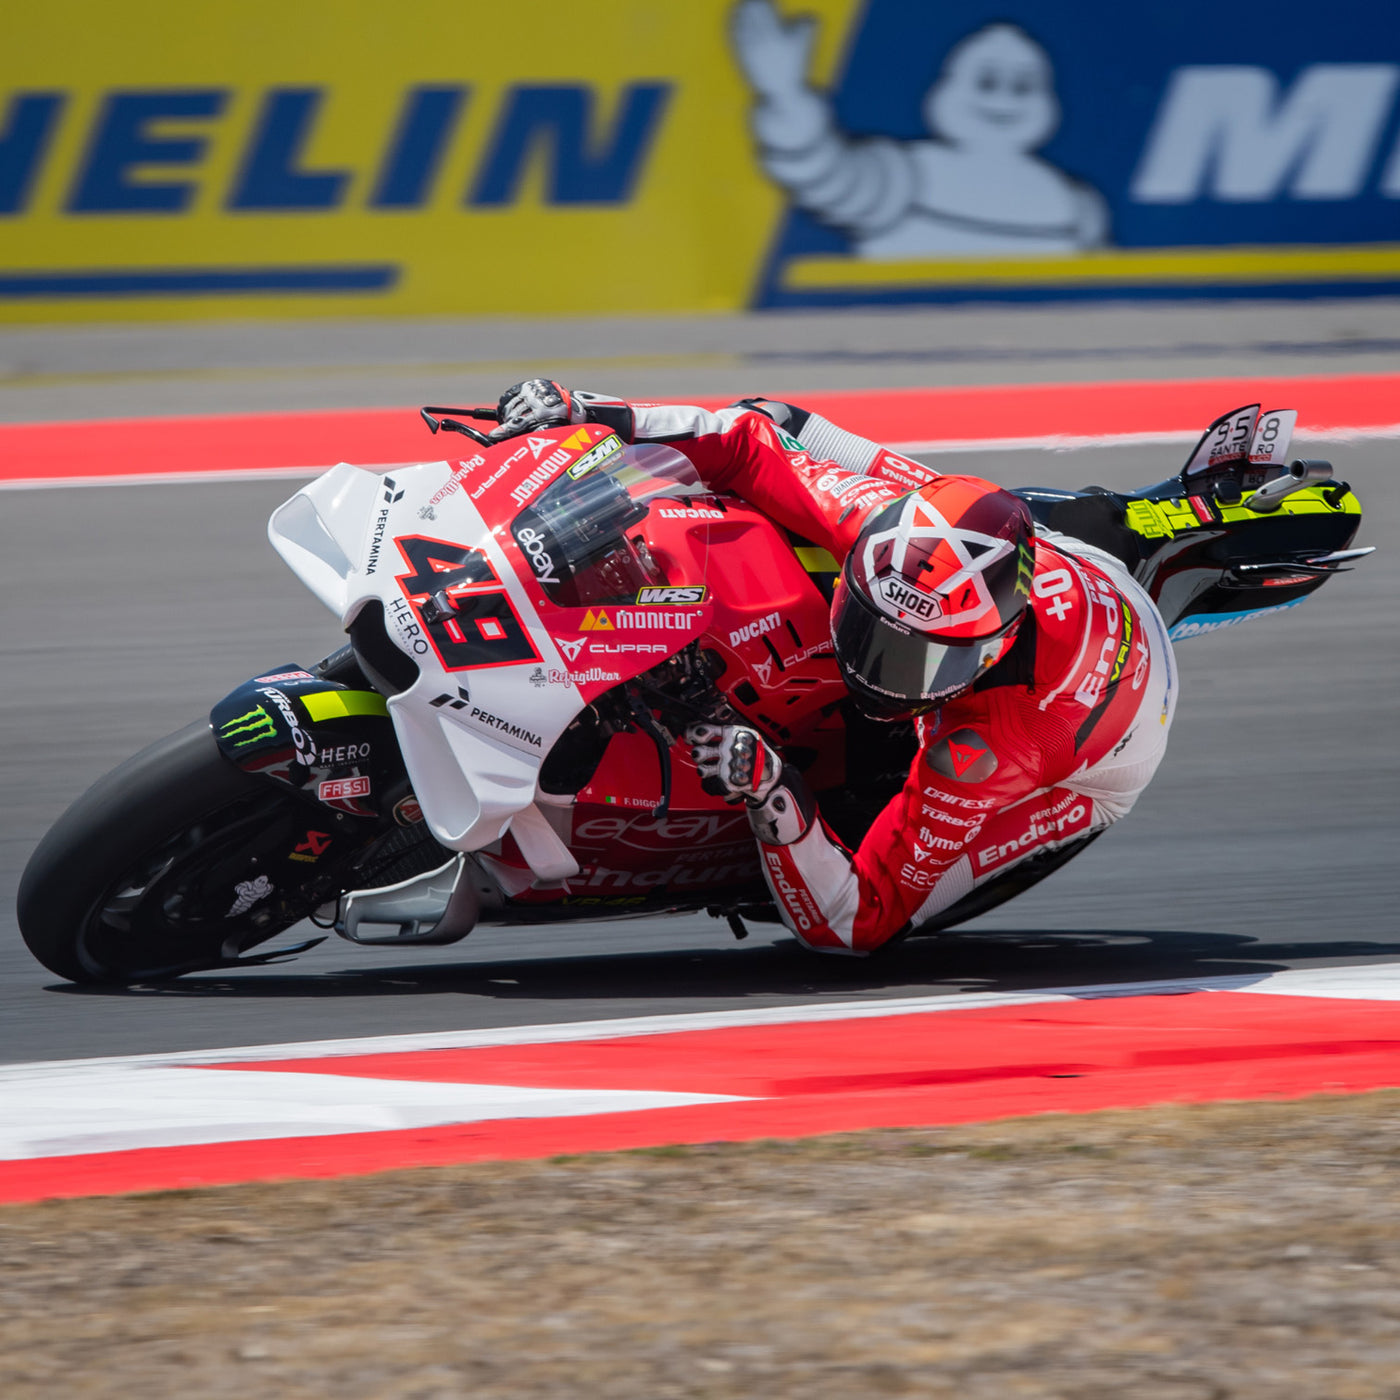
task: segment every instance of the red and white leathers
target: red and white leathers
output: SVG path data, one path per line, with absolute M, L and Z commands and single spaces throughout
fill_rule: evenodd
M 1165 627 L 1151 599 L 1116 559 L 1082 542 L 1042 530 L 1037 534 L 1031 594 L 1015 647 L 974 688 L 917 723 L 921 747 L 902 790 L 889 802 L 855 852 L 847 851 L 818 819 L 788 845 L 759 841 L 766 878 L 786 923 L 809 947 L 836 952 L 866 953 L 900 932 L 935 916 L 980 885 L 1025 860 L 1102 830 L 1128 813 L 1163 757 L 1179 684 Z M 710 488 L 734 492 L 783 525 L 844 559 L 870 512 L 938 474 L 813 415 L 792 418 L 797 441 L 761 412 L 739 406 L 714 413 L 692 407 L 632 404 L 633 440 L 667 442 L 692 460 Z

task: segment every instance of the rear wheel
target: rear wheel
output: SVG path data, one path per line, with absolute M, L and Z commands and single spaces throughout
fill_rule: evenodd
M 338 890 L 315 865 L 288 878 L 285 856 L 306 824 L 304 804 L 241 772 L 220 755 L 208 723 L 202 720 L 138 753 L 83 794 L 44 837 L 24 871 L 17 898 L 18 921 L 27 946 L 48 970 L 78 983 L 125 982 L 167 976 L 227 961 L 299 920 Z

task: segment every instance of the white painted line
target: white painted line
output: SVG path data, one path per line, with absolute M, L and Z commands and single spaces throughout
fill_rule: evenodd
M 1378 1001 L 1400 1001 L 1400 963 L 1293 969 L 1272 974 L 1266 979 L 1244 990 L 1256 993 L 1300 997 Z M 1396 1027 L 1400 1031 L 1400 1018 Z
M 324 1074 L 182 1068 L 114 1063 L 0 1078 L 0 1161 L 215 1143 L 400 1130 L 505 1119 L 557 1118 L 740 1101 L 736 1096 L 623 1090 L 584 1090 L 405 1081 Z
M 357 1038 L 0 1066 L 0 1160 L 264 1139 L 397 1130 L 504 1119 L 561 1117 L 740 1101 L 736 1096 L 621 1090 L 575 1090 L 400 1080 L 276 1070 L 201 1068 L 205 1066 L 536 1044 L 562 1044 L 731 1028 L 859 1021 L 896 1016 L 1110 999 L 1226 991 L 1376 1001 L 1400 1001 L 1400 962 L 1134 983 L 1111 983 L 1006 993 L 988 992 L 782 1006 L 543 1025 Z
M 1046 436 L 964 439 L 934 439 L 888 444 L 891 450 L 907 455 L 959 452 L 1010 451 L 1042 449 L 1059 452 L 1098 447 L 1195 443 L 1202 434 L 1197 430 L 1170 431 L 1074 436 Z M 1294 442 L 1357 442 L 1375 439 L 1382 440 L 1400 437 L 1400 423 L 1389 425 L 1366 427 L 1309 428 L 1306 433 L 1295 434 Z

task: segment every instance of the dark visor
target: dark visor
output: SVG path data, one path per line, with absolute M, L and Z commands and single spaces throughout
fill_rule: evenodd
M 985 646 L 992 638 L 981 638 L 964 645 L 944 645 L 881 616 L 847 584 L 839 589 L 833 608 L 832 627 L 835 650 L 844 670 L 878 696 L 902 703 L 912 710 L 927 709 L 968 688 L 980 673 Z

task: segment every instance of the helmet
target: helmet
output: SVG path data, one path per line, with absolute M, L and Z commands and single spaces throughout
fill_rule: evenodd
M 983 479 L 947 475 L 872 512 L 847 556 L 833 600 L 832 635 L 841 673 L 859 708 L 875 719 L 896 720 L 926 713 L 969 688 L 981 673 L 1001 659 L 1011 647 L 1027 604 L 1034 567 L 1032 518 L 1025 501 Z

